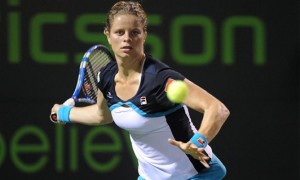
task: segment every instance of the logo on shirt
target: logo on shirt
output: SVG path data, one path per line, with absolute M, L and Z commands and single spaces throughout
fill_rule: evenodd
M 140 99 L 141 106 L 142 105 L 146 105 L 147 103 L 147 101 L 146 96 L 142 96 Z
M 108 97 L 106 98 L 111 98 L 109 99 L 113 98 L 110 92 L 108 92 L 106 96 Z
M 175 80 L 170 78 L 167 80 L 167 82 L 165 86 L 165 92 L 167 92 L 168 86 Z

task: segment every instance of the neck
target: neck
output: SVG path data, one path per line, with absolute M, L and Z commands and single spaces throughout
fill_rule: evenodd
M 145 56 L 143 53 L 142 55 L 132 60 L 127 59 L 119 61 L 118 64 L 118 73 L 117 73 L 120 78 L 125 79 L 129 78 L 137 73 L 141 73 L 142 66 L 145 58 Z

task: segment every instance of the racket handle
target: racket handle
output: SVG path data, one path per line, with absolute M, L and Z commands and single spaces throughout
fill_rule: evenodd
M 63 104 L 63 105 L 68 106 L 75 106 L 75 100 L 72 98 L 70 98 L 66 100 Z
M 50 120 L 54 123 L 58 123 L 57 118 L 57 114 L 54 112 L 53 111 L 50 115 Z
M 70 98 L 64 102 L 63 105 L 68 106 L 74 106 L 75 104 L 75 100 L 72 98 Z M 57 114 L 54 112 L 53 111 L 50 115 L 50 120 L 54 123 L 58 123 L 57 118 Z

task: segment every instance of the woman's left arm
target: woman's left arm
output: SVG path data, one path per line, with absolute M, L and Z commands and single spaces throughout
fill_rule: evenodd
M 230 113 L 226 106 L 220 101 L 202 88 L 187 79 L 184 80 L 187 85 L 189 89 L 189 92 L 183 103 L 189 107 L 199 112 L 203 113 L 203 118 L 199 129 L 198 132 L 204 136 L 205 136 L 208 141 L 209 142 L 213 140 L 220 130 L 222 126 L 228 117 Z
M 185 79 L 185 81 L 189 89 L 189 92 L 183 103 L 189 107 L 199 112 L 203 113 L 203 118 L 198 132 L 207 139 L 208 143 L 213 140 L 213 138 L 217 135 L 230 113 L 229 111 L 223 103 L 203 89 L 189 80 Z M 198 147 L 190 141 L 186 142 L 177 141 L 170 138 L 168 139 L 169 143 L 179 148 L 186 153 L 197 159 L 207 168 L 211 167 L 210 166 L 207 161 L 210 158 L 204 153 L 204 148 Z

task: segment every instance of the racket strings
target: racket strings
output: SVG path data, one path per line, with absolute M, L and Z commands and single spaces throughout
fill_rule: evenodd
M 100 49 L 96 49 L 90 54 L 88 63 L 86 65 L 86 72 L 84 78 L 84 84 L 83 89 L 84 87 L 84 91 L 92 100 L 96 101 L 97 97 L 97 89 L 98 91 L 97 82 L 97 75 L 100 69 L 106 65 L 111 61 L 111 57 L 104 51 Z

